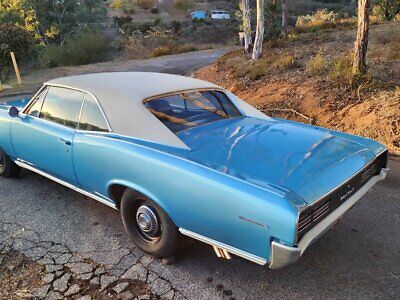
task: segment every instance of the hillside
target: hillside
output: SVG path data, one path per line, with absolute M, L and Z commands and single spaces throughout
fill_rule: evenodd
M 213 82 L 230 90 L 253 105 L 263 110 L 269 115 L 303 122 L 373 138 L 386 144 L 393 153 L 400 154 L 400 22 L 391 22 L 372 26 L 369 53 L 369 73 L 367 78 L 357 86 L 351 86 L 348 79 L 349 67 L 351 59 L 350 52 L 353 46 L 355 30 L 336 30 L 329 32 L 322 32 L 302 34 L 285 41 L 267 42 L 264 46 L 263 58 L 257 62 L 248 61 L 239 50 L 223 56 L 216 64 L 197 71 L 195 77 Z

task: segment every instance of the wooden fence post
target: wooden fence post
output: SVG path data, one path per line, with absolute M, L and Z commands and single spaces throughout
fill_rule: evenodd
M 18 83 L 21 87 L 22 83 L 22 82 L 18 66 L 15 56 L 14 52 L 10 52 L 10 53 L 12 60 L 14 68 Z

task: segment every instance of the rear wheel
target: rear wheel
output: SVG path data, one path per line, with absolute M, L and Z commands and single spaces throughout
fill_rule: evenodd
M 21 168 L 14 163 L 2 149 L 0 149 L 0 176 L 8 178 L 13 177 L 15 177 L 19 175 Z
M 122 197 L 121 204 L 121 214 L 124 227 L 130 238 L 138 248 L 147 253 L 158 258 L 167 258 L 174 254 L 179 241 L 179 233 L 175 225 L 167 214 L 156 204 L 151 200 L 143 195 L 127 188 Z

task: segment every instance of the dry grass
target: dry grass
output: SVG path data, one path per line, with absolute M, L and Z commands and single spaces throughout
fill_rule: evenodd
M 329 79 L 337 83 L 342 84 L 349 86 L 352 85 L 353 80 L 354 78 L 352 72 L 352 55 L 353 54 L 349 53 L 347 54 L 341 55 L 333 59 L 329 74 L 328 75 Z
M 317 75 L 322 75 L 326 73 L 328 69 L 328 64 L 326 60 L 321 54 L 317 54 L 317 55 L 308 61 L 306 65 L 306 69 L 307 73 L 314 76 Z
M 153 7 L 155 3 L 153 0 L 137 0 L 137 5 L 142 8 L 145 9 L 149 9 Z
M 295 67 L 296 65 L 296 60 L 294 56 L 290 54 L 276 54 L 272 53 L 258 60 L 253 60 L 237 59 L 234 57 L 229 58 L 229 56 L 222 59 L 234 70 L 232 71 L 235 78 L 246 78 L 252 81 L 257 80 L 269 74 L 275 74 L 282 73 Z
M 173 4 L 174 8 L 184 11 L 187 11 L 193 8 L 195 4 L 193 0 L 173 0 Z
M 174 45 L 160 46 L 155 48 L 150 52 L 149 57 L 157 57 L 167 55 L 177 54 L 190 52 L 199 50 L 198 49 L 198 48 L 193 45 L 189 44 L 185 45 Z

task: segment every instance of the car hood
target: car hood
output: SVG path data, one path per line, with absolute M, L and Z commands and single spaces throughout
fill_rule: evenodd
M 369 140 L 354 136 L 338 133 L 321 128 L 283 120 L 271 119 L 264 120 L 246 117 L 222 121 L 184 131 L 177 135 L 193 150 L 188 153 L 187 158 L 198 163 L 265 188 L 272 185 L 292 191 L 301 197 L 308 204 L 312 203 L 351 177 L 376 156 L 380 144 Z M 373 142 L 373 147 L 367 144 Z
M 22 110 L 30 100 L 30 98 L 26 97 L 28 98 L 22 98 L 14 99 L 10 100 L 0 101 L 0 107 L 4 109 L 7 109 L 12 106 L 16 107 L 20 110 Z

